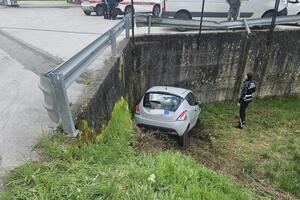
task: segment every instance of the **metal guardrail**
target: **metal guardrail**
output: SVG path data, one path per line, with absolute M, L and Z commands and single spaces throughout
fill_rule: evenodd
M 67 133 L 73 137 L 77 135 L 77 132 L 75 128 L 69 103 L 67 92 L 67 88 L 71 86 L 72 84 L 86 69 L 108 46 L 111 46 L 112 57 L 117 55 L 117 44 L 116 39 L 125 29 L 126 33 L 126 38 L 129 38 L 130 21 L 130 16 L 125 16 L 120 22 L 108 31 L 102 35 L 68 60 L 63 63 L 54 69 L 50 71 L 45 74 L 40 75 L 40 88 L 44 94 L 44 106 L 46 109 L 51 120 L 57 123 L 61 120 L 63 125 L 63 130 Z
M 136 23 L 137 27 L 142 27 L 146 26 L 155 27 L 169 27 L 189 29 L 194 29 L 198 30 L 200 22 L 199 20 L 187 20 L 177 19 L 163 18 L 159 18 L 143 15 L 145 16 L 140 16 L 136 17 Z M 261 26 L 266 26 L 271 24 L 272 18 L 256 18 L 254 19 L 244 19 L 233 21 L 226 21 L 220 22 L 205 20 L 203 20 L 202 29 L 215 30 L 222 29 L 245 28 L 250 34 L 250 27 Z M 279 25 L 293 23 L 300 23 L 300 15 L 291 15 L 289 16 L 277 16 L 275 25 Z
M 117 55 L 117 44 L 116 39 L 125 29 L 126 33 L 126 38 L 129 38 L 130 20 L 130 15 L 126 15 L 118 24 L 98 38 L 68 60 L 54 69 L 40 76 L 40 88 L 44 94 L 44 106 L 46 109 L 51 120 L 57 123 L 61 120 L 63 125 L 63 130 L 71 136 L 75 137 L 77 134 L 72 116 L 67 93 L 67 89 L 108 46 L 111 46 L 112 57 Z M 140 15 L 135 17 L 137 27 L 148 26 L 148 33 L 150 33 L 151 27 L 168 27 L 192 29 L 198 29 L 200 21 L 198 20 L 184 20 L 176 19 L 158 18 L 144 15 Z M 217 22 L 204 20 L 202 28 L 205 29 L 218 29 L 245 28 L 249 34 L 251 32 L 249 27 L 258 26 L 270 25 L 272 18 L 265 18 L 261 19 L 245 19 L 227 22 Z M 291 23 L 296 23 L 300 21 L 300 17 L 298 14 L 294 16 L 285 16 L 277 17 L 276 22 L 277 25 Z

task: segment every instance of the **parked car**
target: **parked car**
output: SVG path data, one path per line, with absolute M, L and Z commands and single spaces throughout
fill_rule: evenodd
M 165 1 L 163 0 L 134 0 L 134 6 L 135 12 L 146 13 L 152 13 L 154 17 L 155 16 L 160 16 L 163 11 L 165 11 Z M 94 12 L 97 14 L 96 15 L 100 16 L 104 15 L 104 12 L 106 8 L 105 0 L 83 0 L 81 4 L 81 7 L 83 11 L 86 15 L 92 15 L 90 14 Z M 116 15 L 125 15 L 132 12 L 131 0 L 119 0 L 116 2 L 118 2 L 116 6 Z
M 154 17 L 155 16 L 157 17 L 161 15 L 161 13 L 165 11 L 165 0 L 134 0 L 134 6 L 135 12 L 144 13 L 152 13 Z M 125 15 L 132 12 L 131 0 L 122 0 L 118 5 L 118 7 L 117 8 L 121 10 L 121 13 L 125 14 Z
M 81 3 L 81 7 L 85 15 L 92 15 L 90 14 L 94 12 L 99 16 L 103 16 L 106 7 L 105 0 L 83 0 Z
M 186 1 L 178 0 L 166 0 L 166 10 L 163 14 L 163 16 L 184 19 L 200 18 L 201 14 L 202 2 L 204 0 L 184 0 Z M 274 0 L 242 0 L 241 3 L 240 14 L 240 18 L 255 18 L 270 17 L 273 15 L 275 2 Z M 226 0 L 210 0 L 205 2 L 204 18 L 208 18 L 212 19 L 216 21 L 222 21 L 226 20 L 228 15 L 229 5 Z M 287 0 L 280 0 L 279 11 L 278 15 L 287 15 Z
M 136 105 L 135 114 L 135 120 L 138 125 L 152 128 L 156 128 L 161 129 L 167 131 L 172 134 L 175 134 L 179 136 L 179 140 L 178 141 L 180 145 L 185 146 L 188 141 L 188 134 L 191 129 L 196 125 L 200 111 L 199 103 L 196 99 L 192 91 L 186 89 L 174 87 L 161 86 L 157 86 L 149 89 L 143 97 L 139 104 Z

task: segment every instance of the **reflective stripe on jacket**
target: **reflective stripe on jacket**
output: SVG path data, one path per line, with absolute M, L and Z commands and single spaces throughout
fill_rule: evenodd
M 244 81 L 241 91 L 240 98 L 239 102 L 246 101 L 252 101 L 253 99 L 252 93 L 253 94 L 255 92 L 256 88 L 256 82 L 253 80 L 249 80 L 251 81 L 245 80 L 247 81 Z

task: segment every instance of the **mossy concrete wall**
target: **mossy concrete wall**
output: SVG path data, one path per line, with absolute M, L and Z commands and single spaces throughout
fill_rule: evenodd
M 207 33 L 202 35 L 200 42 L 200 49 L 197 48 L 197 34 L 153 35 L 148 35 L 136 37 L 135 48 L 130 42 L 123 46 L 119 53 L 119 57 L 115 59 L 106 78 L 99 85 L 91 100 L 85 109 L 88 120 L 93 127 L 99 130 L 103 121 L 108 120 L 114 104 L 122 95 L 126 98 L 132 108 L 140 99 L 146 90 L 155 85 L 163 85 L 183 87 L 190 89 L 195 92 L 201 102 L 215 102 L 229 100 L 237 100 L 241 85 L 245 75 L 248 71 L 253 71 L 258 84 L 256 96 L 262 97 L 267 96 L 300 94 L 300 31 L 280 31 L 274 32 L 273 37 L 269 45 L 267 41 L 268 32 L 264 31 L 258 31 L 248 35 L 244 32 L 233 32 Z
M 237 99 L 240 90 L 241 84 L 247 72 L 253 71 L 258 84 L 258 89 L 256 95 L 260 97 L 274 95 L 288 95 L 300 93 L 300 31 L 281 31 L 273 33 L 273 38 L 269 45 L 267 44 L 268 32 L 260 31 L 247 36 L 245 32 L 228 32 L 203 34 L 200 41 L 200 48 L 197 50 L 197 41 L 198 35 L 154 35 L 141 37 L 137 38 L 135 53 L 135 66 L 138 85 L 143 92 L 148 88 L 154 85 L 170 85 L 189 88 L 195 92 L 200 100 L 204 102 L 212 102 Z

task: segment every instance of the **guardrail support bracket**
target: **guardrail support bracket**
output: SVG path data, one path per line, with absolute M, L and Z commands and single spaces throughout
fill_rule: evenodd
M 111 30 L 110 33 L 111 49 L 112 57 L 116 57 L 117 55 L 117 48 L 116 35 L 114 30 Z
M 68 133 L 71 137 L 76 137 L 78 132 L 75 128 L 70 107 L 67 93 L 65 85 L 64 80 L 63 74 L 52 74 L 51 77 L 51 81 L 54 87 L 55 94 L 57 99 L 58 108 L 61 120 L 62 120 L 63 128 L 64 132 Z

